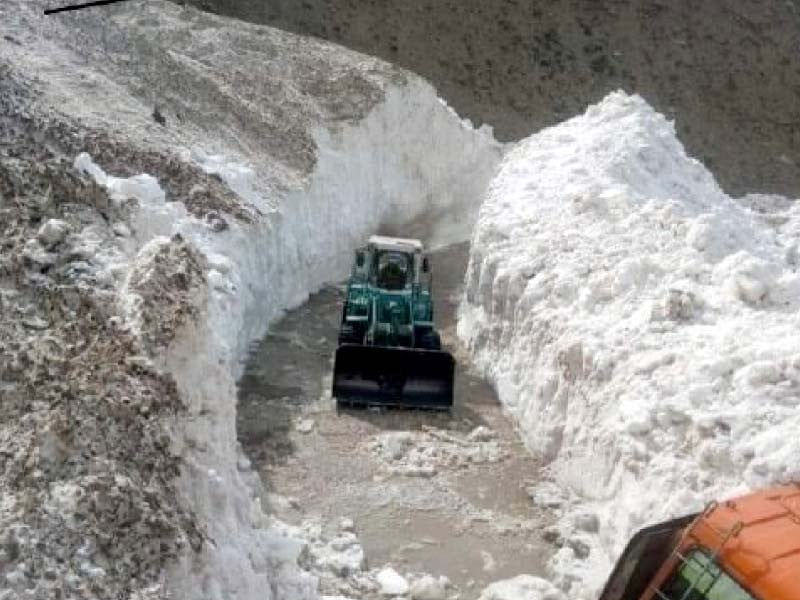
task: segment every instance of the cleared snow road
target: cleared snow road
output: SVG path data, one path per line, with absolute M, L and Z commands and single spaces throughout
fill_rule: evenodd
M 505 417 L 491 387 L 468 373 L 468 359 L 455 338 L 455 312 L 467 258 L 466 243 L 437 252 L 432 256 L 438 322 L 446 344 L 457 356 L 456 407 L 451 415 L 414 411 L 376 411 L 356 410 L 337 413 L 329 393 L 331 362 L 340 317 L 342 290 L 331 286 L 312 296 L 307 304 L 287 314 L 253 350 L 239 385 L 238 437 L 265 485 L 264 505 L 284 521 L 309 528 L 316 519 L 321 525 L 321 538 L 335 538 L 342 520 L 351 519 L 366 557 L 365 569 L 379 569 L 389 563 L 401 574 L 428 573 L 447 576 L 462 598 L 477 597 L 486 583 L 524 573 L 540 574 L 554 549 L 542 540 L 542 531 L 551 521 L 530 499 L 524 488 L 534 482 L 539 466 L 524 449 L 510 421 Z M 369 576 L 339 568 L 339 575 L 322 576 L 321 591 L 367 598 L 374 593 Z

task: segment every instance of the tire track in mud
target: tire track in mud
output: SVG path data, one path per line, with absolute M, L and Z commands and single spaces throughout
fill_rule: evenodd
M 543 574 L 544 565 L 555 549 L 541 538 L 554 517 L 533 504 L 524 489 L 536 482 L 539 465 L 525 450 L 510 420 L 504 416 L 493 389 L 469 371 L 468 357 L 455 336 L 456 310 L 468 254 L 466 243 L 432 253 L 436 317 L 445 345 L 457 356 L 456 405 L 451 414 L 402 410 L 337 410 L 329 392 L 332 361 L 341 314 L 342 288 L 330 286 L 311 296 L 307 304 L 287 313 L 253 349 L 240 382 L 237 424 L 239 441 L 264 484 L 263 506 L 281 520 L 296 525 L 318 521 L 323 536 L 335 537 L 350 520 L 366 555 L 366 568 L 375 569 L 390 563 L 399 573 L 428 573 L 447 576 L 462 599 L 477 597 L 484 586 L 493 581 L 522 574 Z M 368 598 L 374 590 L 323 579 L 320 591 Z

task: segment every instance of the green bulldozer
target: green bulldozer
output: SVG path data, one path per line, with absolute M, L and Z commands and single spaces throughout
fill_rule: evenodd
M 333 393 L 338 405 L 383 405 L 448 409 L 452 406 L 455 362 L 451 354 L 442 350 L 440 337 L 434 326 L 430 265 L 419 240 L 379 236 L 371 236 L 366 246 L 357 250 L 351 277 L 348 282 L 334 364 Z

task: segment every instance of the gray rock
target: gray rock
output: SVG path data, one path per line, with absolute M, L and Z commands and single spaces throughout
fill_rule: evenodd
M 582 513 L 574 516 L 574 523 L 576 528 L 585 532 L 594 533 L 598 532 L 599 528 L 599 520 L 596 514 L 592 513 Z
M 563 545 L 563 541 L 560 532 L 556 526 L 551 526 L 546 528 L 542 532 L 542 538 L 547 542 L 559 546 Z
M 69 226 L 65 221 L 57 219 L 48 219 L 40 228 L 37 235 L 38 239 L 45 248 L 52 249 L 63 241 L 69 231 Z
M 578 538 L 572 538 L 567 541 L 567 545 L 572 549 L 576 557 L 580 559 L 584 559 L 588 558 L 591 550 L 589 545 L 584 541 Z

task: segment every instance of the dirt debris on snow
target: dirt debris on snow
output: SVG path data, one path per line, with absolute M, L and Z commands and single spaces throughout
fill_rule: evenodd
M 244 26 L 158 0 L 43 18 L 46 0 L 9 0 L 0 6 L 0 225 L 3 235 L 0 256 L 0 409 L 13 411 L 0 427 L 3 498 L 0 502 L 0 530 L 16 532 L 0 565 L 0 592 L 25 597 L 163 598 L 172 593 L 183 597 L 314 598 L 317 580 L 297 567 L 302 541 L 283 536 L 258 504 L 257 483 L 236 449 L 234 379 L 244 347 L 277 313 L 322 282 L 353 242 L 384 219 L 398 219 L 394 188 L 415 197 L 401 209 L 413 213 L 440 189 L 454 198 L 479 197 L 465 188 L 483 186 L 501 151 L 488 130 L 476 132 L 444 106 L 425 82 L 379 60 L 267 28 Z M 337 216 L 341 182 L 355 183 L 354 203 L 377 208 L 356 224 L 341 221 L 308 257 L 307 231 L 323 228 L 308 213 Z M 421 133 L 428 134 L 430 161 L 408 161 L 408 149 Z M 364 169 L 364 156 L 375 164 L 377 178 L 351 177 Z M 341 535 L 335 544 L 355 553 L 349 535 Z M 468 173 L 467 178 L 450 177 L 451 163 Z M 314 440 L 318 425 L 303 434 Z M 153 120 L 155 105 L 165 124 Z M 46 548 L 30 558 L 36 544 Z
M 127 291 L 137 296 L 136 311 L 142 339 L 153 348 L 165 348 L 189 319 L 197 320 L 205 305 L 206 272 L 207 266 L 204 257 L 178 233 L 168 241 L 158 241 L 141 254 L 129 277 Z
M 146 172 L 163 182 L 169 201 L 181 201 L 191 213 L 201 218 L 212 209 L 251 223 L 260 212 L 230 188 L 217 173 L 204 172 L 177 150 L 198 145 L 229 148 L 231 155 L 248 156 L 269 181 L 273 193 L 312 174 L 319 150 L 308 123 L 326 121 L 333 130 L 357 123 L 385 98 L 385 89 L 391 82 L 404 83 L 406 72 L 374 58 L 349 52 L 322 41 L 225 19 L 171 3 L 155 1 L 141 3 L 133 10 L 124 6 L 61 14 L 42 21 L 40 9 L 48 5 L 44 0 L 10 0 L 5 3 L 3 30 L 26 32 L 25 42 L 19 46 L 6 45 L 16 64 L 30 64 L 42 79 L 49 79 L 62 89 L 47 90 L 48 97 L 65 112 L 83 118 L 85 129 L 79 136 L 61 140 L 65 154 L 87 152 L 107 171 L 123 178 Z M 93 110 L 92 103 L 112 97 L 117 114 L 125 117 L 105 123 L 103 111 Z M 66 78 L 62 74 L 69 60 L 81 64 L 74 77 Z M 153 120 L 153 104 L 173 126 L 164 127 Z M 55 55 L 59 59 L 44 63 L 37 60 L 38 55 Z M 121 91 L 130 98 L 113 97 Z
M 251 222 L 259 211 L 232 192 L 217 176 L 205 172 L 200 168 L 165 150 L 155 151 L 139 143 L 136 138 L 126 137 L 117 132 L 82 123 L 78 128 L 62 117 L 53 118 L 42 115 L 35 107 L 40 100 L 40 93 L 35 91 L 36 86 L 21 75 L 17 69 L 7 64 L 0 64 L 0 77 L 5 79 L 7 96 L 0 101 L 4 115 L 15 115 L 15 122 L 7 122 L 6 138 L 8 158 L 16 158 L 18 143 L 11 143 L 12 137 L 20 136 L 27 139 L 32 151 L 38 155 L 53 155 L 55 163 L 20 163 L 16 171 L 6 175 L 9 179 L 6 183 L 8 193 L 35 188 L 52 202 L 59 203 L 64 198 L 73 198 L 76 187 L 82 203 L 94 206 L 102 217 L 113 221 L 116 212 L 129 212 L 133 207 L 130 202 L 114 203 L 98 183 L 91 178 L 81 177 L 71 169 L 54 172 L 56 162 L 70 162 L 81 153 L 86 152 L 105 169 L 119 177 L 127 177 L 145 173 L 151 174 L 164 184 L 167 201 L 180 202 L 193 214 L 199 218 L 205 218 L 209 213 L 228 214 L 244 222 Z
M 359 598 L 365 600 L 377 600 L 393 597 L 403 600 L 444 600 L 458 595 L 458 591 L 446 576 L 435 577 L 429 574 L 409 571 L 389 564 L 370 568 L 362 545 L 350 522 L 343 520 L 338 530 L 328 530 L 320 520 L 309 519 L 296 526 L 280 525 L 288 535 L 305 540 L 305 545 L 300 557 L 300 564 L 318 579 L 320 592 L 323 598 Z
M 384 464 L 389 473 L 410 476 L 432 477 L 442 465 L 452 469 L 463 469 L 471 465 L 490 464 L 503 460 L 509 456 L 494 433 L 484 426 L 479 426 L 466 435 L 462 435 L 456 432 L 452 433 L 432 426 L 423 425 L 420 432 L 387 432 L 379 434 L 365 443 L 365 452 L 375 453 Z
M 0 122 L 0 387 L 0 489 L 4 490 L 0 504 L 0 572 L 6 592 L 20 598 L 119 597 L 162 598 L 161 575 L 164 561 L 203 544 L 203 533 L 192 515 L 178 504 L 173 481 L 180 469 L 180 461 L 170 450 L 170 427 L 184 410 L 173 381 L 154 366 L 147 344 L 130 330 L 118 309 L 113 283 L 104 279 L 99 253 L 117 244 L 106 220 L 125 220 L 125 207 L 114 208 L 104 190 L 74 170 L 66 158 L 43 147 L 37 138 L 47 123 L 41 115 L 20 116 L 27 91 L 24 84 L 5 68 L 1 86 L 3 118 Z M 151 320 L 183 311 L 181 298 L 167 295 L 151 311 Z M 62 124 L 56 127 L 65 137 L 72 132 Z

